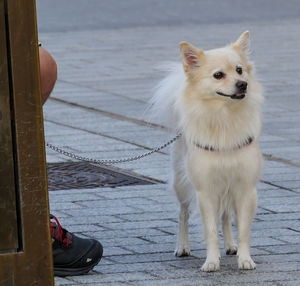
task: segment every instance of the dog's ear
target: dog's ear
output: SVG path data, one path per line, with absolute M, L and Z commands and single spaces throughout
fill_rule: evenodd
M 246 56 L 248 55 L 250 44 L 250 40 L 249 31 L 245 31 L 245 32 L 241 34 L 237 41 L 233 44 L 233 48 L 237 49 L 241 52 Z
M 185 42 L 181 42 L 180 45 L 180 54 L 183 65 L 185 72 L 189 72 L 199 67 L 200 67 L 200 59 L 203 54 L 203 51 L 198 49 L 189 43 Z

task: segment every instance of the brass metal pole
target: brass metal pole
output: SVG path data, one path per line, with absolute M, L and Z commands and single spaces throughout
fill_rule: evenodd
M 31 0 L 2 0 L 0 4 L 0 146 L 0 279 L 0 285 L 24 285 L 28 286 L 35 285 L 54 285 L 51 246 L 51 240 L 49 230 L 49 214 L 46 172 L 43 122 L 40 86 L 35 1 Z

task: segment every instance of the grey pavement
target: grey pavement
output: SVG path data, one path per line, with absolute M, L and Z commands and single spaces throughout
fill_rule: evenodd
M 252 229 L 252 253 L 258 269 L 251 271 L 238 271 L 235 257 L 225 256 L 222 248 L 221 271 L 214 273 L 202 273 L 199 269 L 205 258 L 205 246 L 200 216 L 196 213 L 191 220 L 190 236 L 192 256 L 180 259 L 173 255 L 176 240 L 177 220 L 177 206 L 175 197 L 165 184 L 123 187 L 62 190 L 49 192 L 51 212 L 59 218 L 63 226 L 81 236 L 99 239 L 104 247 L 104 258 L 88 275 L 55 279 L 55 285 L 263 285 L 300 285 L 300 91 L 300 59 L 299 55 L 300 37 L 300 20 L 294 17 L 271 19 L 220 23 L 210 22 L 164 24 L 117 27 L 76 29 L 42 30 L 39 36 L 45 48 L 50 51 L 56 60 L 59 68 L 58 80 L 52 96 L 44 106 L 45 130 L 46 141 L 82 155 L 99 159 L 128 157 L 140 154 L 163 143 L 173 136 L 162 127 L 145 122 L 144 110 L 153 88 L 164 74 L 156 67 L 165 62 L 179 60 L 178 43 L 185 40 L 205 49 L 221 46 L 233 41 L 245 30 L 250 30 L 252 39 L 251 58 L 255 63 L 258 76 L 265 89 L 266 100 L 263 108 L 264 126 L 260 142 L 265 158 L 264 174 L 259 185 L 259 202 L 256 216 Z M 118 164 L 119 168 L 166 182 L 168 180 L 170 163 L 168 149 L 136 162 Z M 47 149 L 47 162 L 70 161 L 65 157 Z
M 133 27 L 141 27 L 174 26 L 190 24 L 210 24 L 239 23 L 273 21 L 279 19 L 295 19 L 299 18 L 300 8 L 300 4 L 298 0 L 253 0 L 249 1 L 231 0 L 187 0 L 183 1 L 177 0 L 129 0 L 125 1 L 121 0 L 90 0 L 86 1 L 78 0 L 44 0 L 38 1 L 39 31 L 42 32 L 77 30 L 75 31 L 106 29 L 113 29 Z

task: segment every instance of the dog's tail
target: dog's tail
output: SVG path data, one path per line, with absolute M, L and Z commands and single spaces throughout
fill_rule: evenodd
M 162 67 L 168 74 L 156 87 L 154 90 L 154 94 L 149 103 L 149 107 L 147 109 L 148 116 L 150 120 L 163 125 L 167 127 L 172 130 L 178 130 L 180 123 L 180 111 L 178 102 L 183 92 L 186 85 L 186 77 L 182 65 L 177 63 L 172 63 Z

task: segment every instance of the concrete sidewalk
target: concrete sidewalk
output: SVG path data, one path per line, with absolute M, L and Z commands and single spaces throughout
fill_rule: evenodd
M 176 200 L 165 184 L 126 187 L 52 191 L 50 195 L 51 212 L 59 218 L 63 226 L 80 235 L 99 239 L 104 247 L 104 257 L 89 275 L 56 279 L 56 285 L 259 285 L 300 285 L 300 93 L 300 60 L 299 56 L 300 36 L 300 20 L 286 20 L 273 23 L 208 25 L 195 26 L 136 28 L 112 30 L 49 33 L 39 34 L 44 47 L 52 53 L 58 64 L 59 70 L 58 82 L 52 96 L 44 106 L 46 140 L 73 152 L 98 159 L 128 157 L 140 154 L 163 143 L 174 135 L 157 126 L 145 124 L 143 112 L 147 101 L 151 95 L 151 90 L 163 75 L 156 67 L 165 61 L 179 61 L 179 42 L 185 40 L 205 49 L 222 46 L 234 40 L 246 29 L 250 30 L 252 39 L 252 59 L 256 62 L 257 73 L 265 89 L 266 102 L 264 106 L 264 127 L 260 143 L 266 159 L 263 177 L 259 185 L 259 204 L 252 230 L 252 253 L 258 269 L 251 271 L 238 271 L 236 257 L 226 257 L 222 248 L 221 271 L 209 274 L 200 272 L 200 267 L 205 258 L 205 246 L 200 217 L 195 216 L 191 221 L 190 235 L 192 256 L 180 259 L 173 255 L 176 240 L 177 222 L 177 211 Z M 118 167 L 162 181 L 167 181 L 169 170 L 168 149 L 136 162 L 119 164 Z M 69 161 L 68 159 L 47 149 L 47 162 Z

